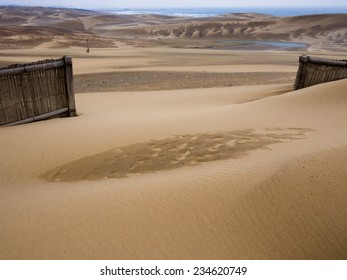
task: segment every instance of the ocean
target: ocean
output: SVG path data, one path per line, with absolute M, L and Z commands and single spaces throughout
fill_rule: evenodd
M 194 17 L 208 17 L 232 13 L 245 13 L 249 12 L 265 14 L 276 16 L 297 16 L 315 14 L 324 14 L 347 13 L 347 6 L 345 7 L 310 7 L 290 8 L 260 7 L 248 8 L 244 7 L 240 8 L 155 8 L 150 9 L 148 8 L 144 9 L 138 8 L 140 9 L 112 9 L 102 10 L 109 13 L 126 15 L 139 14 L 151 14 L 171 16 Z

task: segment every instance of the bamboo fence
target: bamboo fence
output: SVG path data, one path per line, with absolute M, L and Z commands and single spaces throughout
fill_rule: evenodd
M 312 86 L 318 84 L 325 83 L 338 80 L 347 78 L 347 60 L 331 60 L 313 57 L 307 56 L 300 56 L 299 61 L 299 66 L 294 87 L 295 90 Z
M 60 59 L 40 61 L 28 64 L 17 64 L 2 68 L 0 68 L 0 126 L 22 124 L 54 117 L 59 117 L 76 116 L 75 101 L 73 87 L 72 58 L 67 55 Z

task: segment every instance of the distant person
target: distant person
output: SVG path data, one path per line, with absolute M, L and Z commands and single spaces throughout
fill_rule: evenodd
M 90 52 L 89 43 L 89 39 L 88 37 L 86 41 L 87 45 L 87 49 L 86 52 L 89 53 Z

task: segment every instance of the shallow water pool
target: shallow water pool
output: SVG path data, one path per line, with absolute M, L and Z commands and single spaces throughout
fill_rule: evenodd
M 278 41 L 268 41 L 248 40 L 222 40 L 218 42 L 224 44 L 248 45 L 261 45 L 277 47 L 284 48 L 307 48 L 308 46 L 307 44 L 303 43 L 296 42 Z

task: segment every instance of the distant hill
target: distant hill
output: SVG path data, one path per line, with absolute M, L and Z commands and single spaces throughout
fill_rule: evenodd
M 115 39 L 134 40 L 164 39 L 179 38 L 193 40 L 201 39 L 206 40 L 224 38 L 242 40 L 258 40 L 291 41 L 307 43 L 315 48 L 326 48 L 342 50 L 347 50 L 347 14 L 333 14 L 290 17 L 276 17 L 262 14 L 248 13 L 239 13 L 207 18 L 188 18 L 154 15 L 118 15 L 79 9 L 8 6 L 0 6 L 0 48 L 15 48 L 38 44 L 44 42 L 56 41 L 58 45 L 75 46 L 84 46 L 86 38 L 93 38 L 93 46 L 98 47 L 113 46 Z M 19 42 L 17 36 L 21 36 Z

